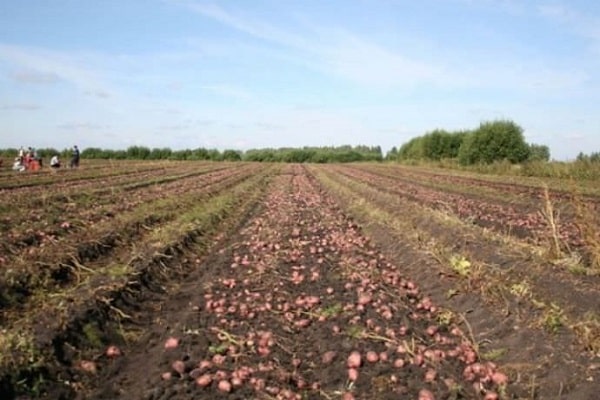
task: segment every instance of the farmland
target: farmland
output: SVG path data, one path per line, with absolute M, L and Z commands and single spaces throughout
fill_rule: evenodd
M 600 388 L 600 278 L 596 247 L 600 194 L 595 183 L 486 176 L 452 171 L 372 163 L 336 165 L 190 162 L 94 162 L 79 170 L 17 174 L 7 171 L 0 172 L 0 398 L 180 399 L 199 398 L 315 399 L 592 399 Z

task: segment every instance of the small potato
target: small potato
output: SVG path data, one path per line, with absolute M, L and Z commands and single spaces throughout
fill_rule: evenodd
M 426 389 L 421 389 L 418 396 L 418 400 L 435 400 L 434 394 L 430 391 Z
M 115 358 L 121 356 L 122 354 L 121 350 L 116 346 L 112 345 L 108 347 L 105 352 L 106 356 L 110 358 Z
M 348 369 L 348 379 L 353 382 L 357 380 L 359 374 L 357 369 L 355 368 L 352 368 Z
M 164 348 L 167 349 L 167 350 L 177 348 L 179 344 L 179 340 L 178 339 L 173 337 L 170 337 L 165 341 Z
M 326 365 L 331 363 L 334 359 L 337 353 L 334 351 L 328 351 L 322 355 L 322 363 Z
M 376 352 L 372 351 L 368 351 L 366 354 L 366 358 L 368 362 L 373 363 L 375 363 L 379 361 L 379 356 Z
M 491 377 L 492 381 L 497 385 L 506 385 L 508 382 L 508 378 L 504 373 L 498 372 L 494 372 Z
M 231 383 L 229 381 L 225 380 L 221 380 L 218 384 L 218 389 L 222 392 L 223 392 L 227 393 L 231 391 L 232 387 Z
M 209 374 L 205 374 L 200 376 L 196 379 L 196 384 L 201 387 L 205 387 L 211 384 L 212 380 L 212 376 Z
M 357 351 L 353 351 L 350 355 L 347 360 L 347 366 L 350 368 L 356 368 L 360 367 L 361 363 L 361 354 Z
M 177 360 L 172 363 L 172 369 L 178 373 L 179 375 L 183 375 L 185 371 L 185 364 L 184 362 L 180 360 Z

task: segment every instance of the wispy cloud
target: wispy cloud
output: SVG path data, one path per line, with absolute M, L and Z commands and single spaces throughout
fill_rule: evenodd
M 40 105 L 28 103 L 18 103 L 16 104 L 8 104 L 0 105 L 0 110 L 13 110 L 28 111 L 32 111 L 40 109 L 41 107 Z
M 277 124 L 275 124 L 267 122 L 260 121 L 255 123 L 255 126 L 261 129 L 261 130 L 272 131 L 280 131 L 286 128 L 285 127 L 285 126 Z
M 163 125 L 158 128 L 162 131 L 181 131 L 190 129 L 191 126 L 188 124 L 174 124 L 170 125 Z
M 262 39 L 288 47 L 301 48 L 306 49 L 313 46 L 305 39 L 299 35 L 294 34 L 261 21 L 252 19 L 235 12 L 226 11 L 225 9 L 215 4 L 195 2 L 193 1 L 172 1 L 176 4 L 181 4 L 200 14 L 215 20 L 234 29 L 244 32 L 254 37 Z
M 106 83 L 101 79 L 100 75 L 96 72 L 83 61 L 84 57 L 77 57 L 76 55 L 35 47 L 30 47 L 10 45 L 0 43 L 0 59 L 20 68 L 20 70 L 13 74 L 13 79 L 23 82 L 34 83 L 51 83 L 60 81 L 69 82 L 85 92 L 108 92 L 105 87 Z
M 546 3 L 538 6 L 538 12 L 543 16 L 558 22 L 566 26 L 571 30 L 579 35 L 592 40 L 596 42 L 596 44 L 600 44 L 600 16 L 591 14 L 588 14 L 578 10 L 572 6 L 560 3 Z
M 272 44 L 280 46 L 293 51 L 298 57 L 288 56 L 288 60 L 295 61 L 315 69 L 362 84 L 368 85 L 411 84 L 425 80 L 441 80 L 445 73 L 441 68 L 420 60 L 415 60 L 360 37 L 342 28 L 323 29 L 316 27 L 301 34 L 277 27 L 235 10 L 231 11 L 214 4 L 191 2 L 176 2 L 176 4 L 183 4 L 203 16 L 217 21 L 231 28 Z
M 581 140 L 586 138 L 588 136 L 584 134 L 577 132 L 571 132 L 573 133 L 569 133 L 563 136 L 565 139 L 572 140 Z
M 385 89 L 394 88 L 408 88 L 426 85 L 445 89 L 468 88 L 511 88 L 519 90 L 553 90 L 578 87 L 588 79 L 583 69 L 570 69 L 564 70 L 517 58 L 508 54 L 503 59 L 506 65 L 499 65 L 498 59 L 488 65 L 484 61 L 465 63 L 470 54 L 453 54 L 452 49 L 438 47 L 439 55 L 435 54 L 436 47 L 426 58 L 415 56 L 410 48 L 392 48 L 342 27 L 331 26 L 325 27 L 302 24 L 302 29 L 291 23 L 285 29 L 266 22 L 249 13 L 211 3 L 203 3 L 191 1 L 175 1 L 175 4 L 182 4 L 206 18 L 212 19 L 230 28 L 246 34 L 271 46 L 271 50 L 279 48 L 287 61 L 296 63 L 313 70 L 369 88 Z M 500 5 L 505 9 L 511 10 L 518 7 L 515 1 L 487 0 L 486 5 Z
M 66 130 L 99 130 L 108 129 L 109 127 L 108 125 L 98 124 L 90 122 L 68 122 L 56 126 L 59 128 Z
M 85 95 L 93 97 L 106 99 L 111 97 L 111 94 L 108 92 L 104 90 L 88 90 L 84 92 Z
M 33 84 L 52 84 L 58 82 L 60 79 L 58 75 L 52 72 L 43 72 L 31 70 L 20 70 L 11 74 L 11 78 L 15 81 L 20 83 Z
M 223 97 L 231 98 L 244 101 L 254 100 L 254 95 L 245 89 L 243 88 L 227 84 L 215 84 L 213 85 L 204 85 L 200 87 L 202 89 Z

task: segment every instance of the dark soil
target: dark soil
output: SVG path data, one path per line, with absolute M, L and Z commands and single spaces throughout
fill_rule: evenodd
M 54 347 L 55 360 L 23 373 L 24 388 L 0 381 L 0 398 L 97 399 L 344 399 L 427 399 L 429 393 L 437 400 L 494 398 L 509 399 L 595 399 L 600 389 L 600 363 L 576 344 L 571 333 L 549 334 L 526 323 L 537 311 L 508 298 L 501 307 L 484 299 L 474 286 L 464 286 L 420 245 L 382 225 L 349 216 L 349 199 L 333 197 L 304 167 L 288 166 L 264 189 L 264 199 L 233 220 L 224 221 L 220 236 L 208 237 L 196 231 L 175 247 L 162 250 L 135 268 L 140 273 L 126 286 L 102 295 L 110 303 L 85 302 L 77 306 L 70 324 L 60 331 L 37 332 Z M 527 259 L 494 249 L 467 230 L 449 232 L 424 217 L 419 228 L 458 250 L 510 271 L 518 263 L 527 268 Z M 563 281 L 541 274 L 535 284 L 567 301 L 569 287 L 583 310 L 597 303 L 586 303 L 595 281 Z M 362 357 L 357 379 L 351 379 L 346 360 L 355 351 Z M 506 374 L 510 380 L 506 386 L 493 381 Z M 403 211 L 388 204 L 388 211 L 401 215 Z M 380 359 L 375 362 L 366 361 L 367 353 Z M 451 311 L 452 320 L 445 321 L 445 311 Z M 448 296 L 449 291 L 460 288 L 458 295 Z M 40 320 L 37 327 L 53 326 Z M 483 372 L 469 377 L 474 368 Z M 484 358 L 495 351 L 501 356 Z M 46 378 L 42 383 L 32 373 Z M 127 315 L 120 318 L 115 310 Z

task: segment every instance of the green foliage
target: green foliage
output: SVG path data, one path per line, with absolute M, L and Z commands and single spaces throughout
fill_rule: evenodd
M 172 155 L 172 150 L 169 148 L 153 148 L 150 152 L 148 158 L 154 160 L 160 160 L 169 159 Z
M 385 160 L 391 161 L 393 160 L 397 160 L 398 158 L 398 149 L 394 146 L 386 153 Z
M 487 164 L 505 160 L 511 163 L 520 163 L 526 161 L 548 161 L 550 157 L 549 147 L 543 145 L 527 144 L 524 138 L 522 128 L 512 121 L 508 120 L 497 120 L 489 122 L 484 122 L 474 131 L 463 130 L 461 131 L 449 132 L 442 129 L 437 129 L 421 136 L 412 138 L 401 146 L 399 150 L 391 151 L 385 158 L 389 160 L 410 161 L 433 161 L 442 162 L 446 160 L 457 160 L 462 165 Z
M 161 148 L 150 148 L 143 146 L 131 146 L 124 150 L 103 149 L 95 147 L 86 148 L 81 151 L 81 159 L 104 159 L 159 160 L 199 160 L 222 161 L 247 161 L 270 162 L 307 163 L 338 163 L 368 161 L 383 161 L 381 146 L 353 146 L 345 145 L 337 147 L 313 147 L 266 149 L 255 149 L 244 152 L 228 149 L 221 152 L 216 149 L 207 149 L 203 148 L 174 150 L 167 147 Z M 48 158 L 56 154 L 64 160 L 71 159 L 72 149 L 68 148 L 60 151 L 53 149 L 39 149 L 40 156 Z M 0 157 L 7 158 L 14 158 L 18 153 L 18 149 L 0 149 Z
M 368 161 L 381 161 L 383 158 L 380 146 L 368 147 L 370 146 L 352 146 L 347 145 L 338 147 L 314 147 L 292 148 L 266 149 L 254 149 L 246 151 L 242 158 L 245 161 L 273 162 L 310 163 L 338 163 Z
M 579 153 L 576 159 L 576 161 L 584 163 L 600 163 L 600 152 L 593 152 L 589 155 L 587 155 L 583 153 Z
M 138 146 L 130 146 L 126 151 L 127 155 L 128 155 L 127 159 L 139 159 L 143 160 L 151 158 L 150 157 L 151 151 L 148 147 Z
M 539 161 L 548 162 L 550 159 L 550 151 L 548 146 L 544 145 L 530 144 L 529 147 L 529 156 L 528 161 Z
M 472 136 L 463 143 L 464 149 L 461 150 L 462 159 L 459 155 L 459 161 L 464 164 L 469 164 L 482 163 L 487 164 L 505 159 L 512 163 L 519 163 L 527 160 L 530 154 L 530 148 L 524 138 L 522 128 L 515 123 L 509 120 L 496 120 L 498 121 L 486 122 L 481 123 L 479 128 L 473 132 Z
M 444 159 L 452 159 L 458 157 L 459 151 L 463 142 L 469 133 L 468 131 L 448 132 L 439 128 L 422 136 L 414 138 L 402 145 L 397 154 L 397 159 L 402 160 L 423 160 L 438 161 Z
M 222 159 L 225 161 L 241 161 L 242 157 L 240 152 L 233 150 L 225 150 L 222 155 Z

